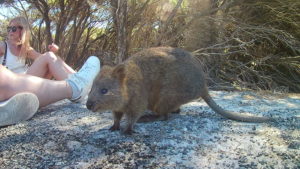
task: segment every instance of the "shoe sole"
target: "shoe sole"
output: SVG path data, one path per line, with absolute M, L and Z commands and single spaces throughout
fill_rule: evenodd
M 39 107 L 39 101 L 36 95 L 35 95 L 31 93 L 20 93 L 13 96 L 9 99 L 6 101 L 0 103 L 0 127 L 5 126 L 11 125 L 30 119 L 37 111 Z

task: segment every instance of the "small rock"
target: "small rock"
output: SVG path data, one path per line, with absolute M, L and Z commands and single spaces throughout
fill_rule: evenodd
M 289 150 L 290 149 L 295 149 L 298 150 L 296 149 L 300 150 L 300 142 L 294 141 L 292 142 L 288 145 Z
M 51 150 L 56 149 L 57 145 L 54 141 L 51 141 L 47 142 L 44 146 L 45 149 Z
M 82 144 L 83 143 L 81 143 L 77 141 L 69 141 L 67 144 L 68 149 L 72 151 L 80 148 Z

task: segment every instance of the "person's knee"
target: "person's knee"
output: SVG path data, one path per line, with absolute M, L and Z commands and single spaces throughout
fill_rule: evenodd
M 7 78 L 7 74 L 4 72 L 6 72 L 5 68 L 6 69 L 4 66 L 0 65 L 0 100 L 1 102 L 4 98 L 5 100 L 7 89 L 8 83 Z
M 18 74 L 16 74 L 12 72 L 6 68 L 4 66 L 0 65 L 0 87 L 1 89 L 6 88 L 12 85 L 15 81 L 16 80 L 13 80 L 18 78 Z
M 0 101 L 2 101 L 6 99 L 6 88 L 5 87 L 1 85 L 1 78 L 0 80 Z
M 42 57 L 46 60 L 50 62 L 54 62 L 59 58 L 52 52 L 46 52 Z
M 3 86 L 5 83 L 5 78 L 6 80 L 5 76 L 6 78 L 5 70 L 6 68 L 2 65 L 0 65 L 0 88 L 2 84 Z

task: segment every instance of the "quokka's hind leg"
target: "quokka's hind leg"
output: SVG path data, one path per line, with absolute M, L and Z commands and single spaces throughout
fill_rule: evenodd
M 114 123 L 112 127 L 109 129 L 112 131 L 120 130 L 120 121 L 123 116 L 124 113 L 122 112 L 113 112 L 114 119 Z
M 162 120 L 166 120 L 166 116 L 165 118 L 164 115 L 160 115 L 153 112 L 155 114 L 149 114 L 143 115 L 143 116 L 139 118 L 137 122 L 140 123 L 150 122 Z
M 173 114 L 179 114 L 181 110 L 179 107 L 177 110 L 170 112 Z
M 160 121 L 165 121 L 169 119 L 169 114 L 174 112 L 175 113 L 179 113 L 180 111 L 179 106 L 180 108 L 180 105 L 172 104 L 171 103 L 165 104 L 168 102 L 164 102 L 162 101 L 155 106 L 152 111 L 155 113 L 151 114 L 148 114 L 141 117 L 138 121 L 139 122 L 143 122 Z

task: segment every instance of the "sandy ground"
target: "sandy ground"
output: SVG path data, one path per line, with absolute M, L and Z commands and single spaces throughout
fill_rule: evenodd
M 295 94 L 283 95 L 256 94 L 252 92 L 227 92 L 213 91 L 211 93 L 216 102 L 225 109 L 240 112 L 248 112 L 254 114 L 279 118 L 279 121 L 270 123 L 243 123 L 226 119 L 213 112 L 201 99 L 182 106 L 180 114 L 172 114 L 169 120 L 147 123 L 138 123 L 135 127 L 136 133 L 130 137 L 118 132 L 111 132 L 107 129 L 112 125 L 112 116 L 111 112 L 93 113 L 87 110 L 84 104 L 73 104 L 68 101 L 62 101 L 42 109 L 31 120 L 12 126 L 0 128 L 0 168 L 12 169 L 17 168 L 61 168 L 65 169 L 78 168 L 105 168 L 110 169 L 117 168 L 191 168 L 231 168 L 300 168 L 300 95 Z

